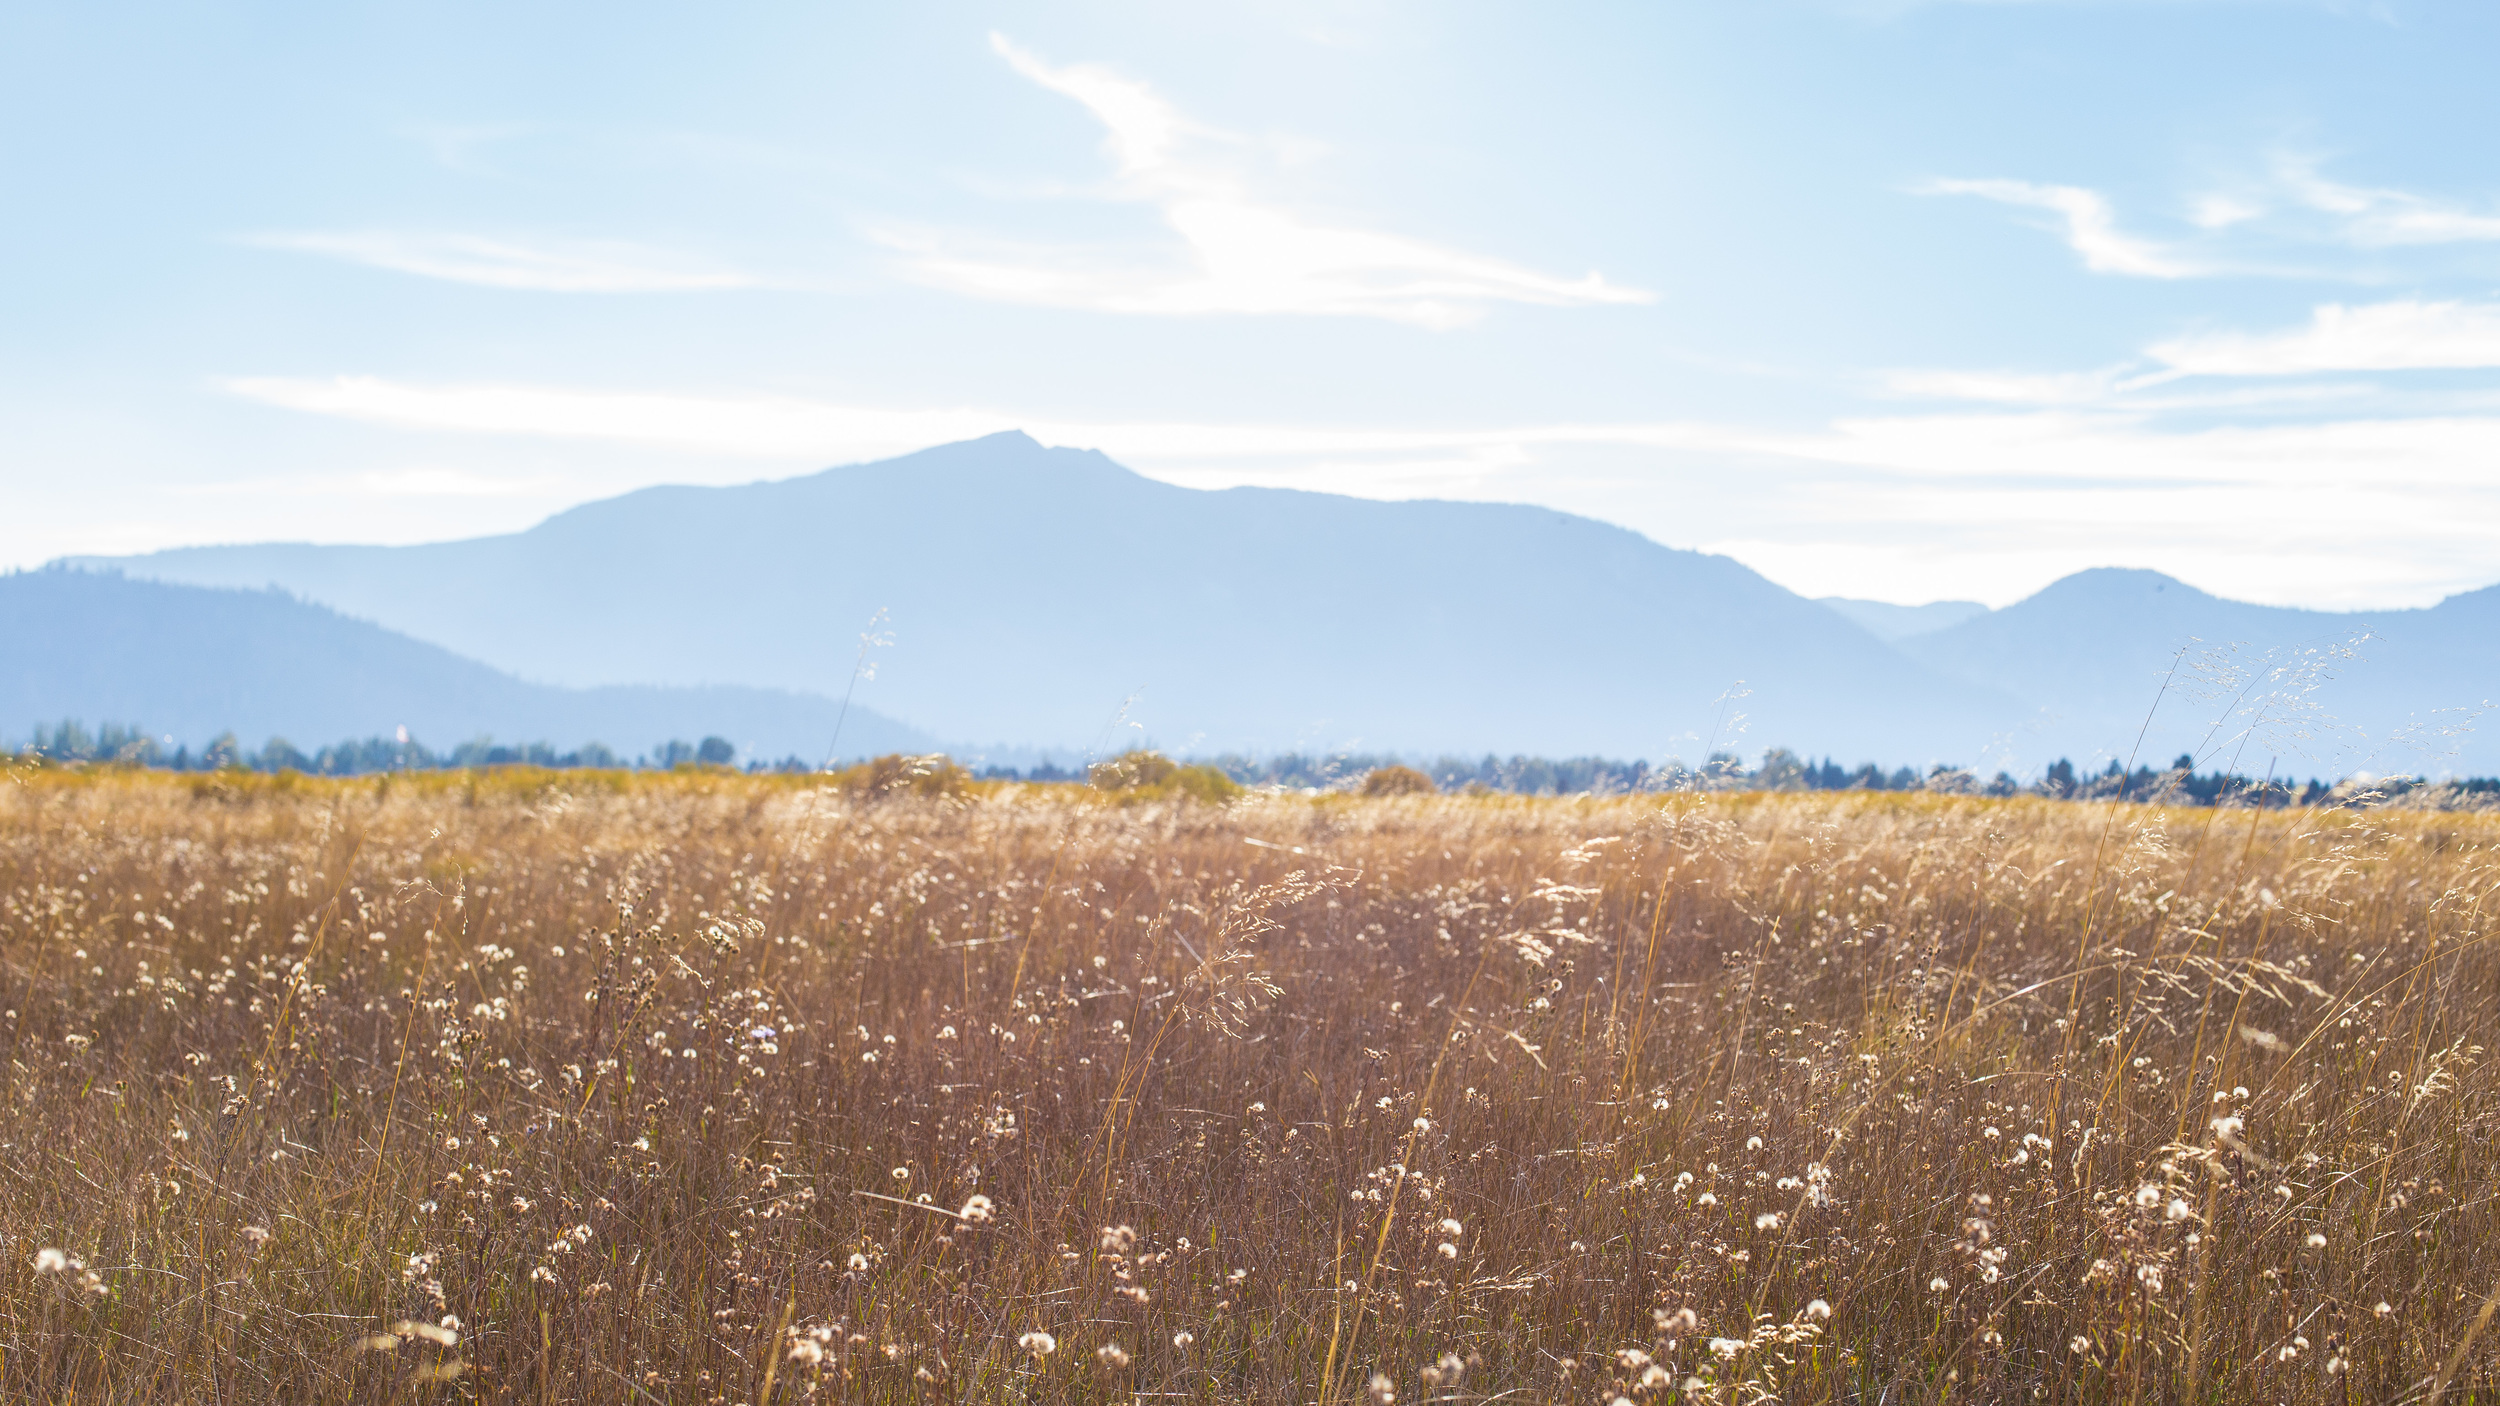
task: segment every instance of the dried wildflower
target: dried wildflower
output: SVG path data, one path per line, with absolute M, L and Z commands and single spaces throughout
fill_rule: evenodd
M 1688 1336 L 1698 1328 L 1698 1317 L 1690 1307 L 1683 1307 L 1670 1312 L 1663 1309 L 1657 1310 L 1654 1316 L 1657 1328 L 1663 1334 L 1676 1337 Z
M 1131 1361 L 1130 1355 L 1122 1346 L 1115 1342 L 1102 1344 L 1096 1351 L 1097 1360 L 1107 1368 L 1118 1369 L 1127 1367 Z
M 1048 1332 L 1036 1330 L 1023 1333 L 1018 1341 L 1019 1347 L 1037 1360 L 1045 1358 L 1057 1350 L 1057 1340 Z
M 1397 1396 L 1394 1383 L 1384 1374 L 1376 1372 L 1370 1378 L 1367 1388 L 1367 1395 L 1373 1406 L 1393 1406 Z
M 1187 1330 L 1182 1330 L 1175 1333 L 1172 1338 L 1172 1342 L 1175 1348 L 1185 1350 L 1192 1346 L 1195 1341 L 1195 1335 Z
M 1832 1310 L 1828 1302 L 1818 1297 L 1810 1301 L 1803 1313 L 1807 1319 L 1818 1323 L 1828 1321 L 1832 1315 Z
M 72 1262 L 63 1252 L 56 1248 L 46 1247 L 38 1250 L 33 1260 L 33 1270 L 39 1274 L 54 1274 L 65 1273 L 71 1266 Z
M 960 1219 L 966 1223 L 977 1225 L 990 1223 L 994 1215 L 994 1203 L 986 1195 L 976 1194 L 968 1199 L 958 1214 Z

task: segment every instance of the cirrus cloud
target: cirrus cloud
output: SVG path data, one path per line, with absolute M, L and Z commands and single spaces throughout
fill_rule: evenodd
M 872 228 L 872 236 L 904 253 L 910 277 L 975 298 L 1129 314 L 1164 315 L 1248 314 L 1373 317 L 1438 330 L 1467 325 L 1501 303 L 1567 307 L 1648 303 L 1654 296 L 1590 273 L 1570 278 L 1406 236 L 1352 228 L 1306 217 L 1253 194 L 1230 160 L 1248 142 L 1193 121 L 1147 85 L 1098 65 L 1053 66 L 996 34 L 992 46 L 1024 78 L 1079 103 L 1102 125 L 1115 172 L 1108 199 L 1153 206 L 1179 244 L 1151 256 L 1033 245 L 923 230 Z
M 2084 187 L 2002 179 L 1937 179 L 1918 188 L 1921 193 L 1973 196 L 2004 204 L 2044 211 L 2055 216 L 2067 243 L 2091 271 L 2163 279 L 2189 278 L 2213 271 L 2209 267 L 2121 230 L 2111 203 L 2099 193 Z

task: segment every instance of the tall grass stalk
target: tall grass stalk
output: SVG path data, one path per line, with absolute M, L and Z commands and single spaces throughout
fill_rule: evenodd
M 2500 984 L 2485 909 L 2500 890 L 2500 817 L 2397 809 L 2208 812 L 2176 840 L 2162 809 L 1900 793 L 1141 798 L 1082 786 L 864 787 L 829 778 L 517 771 L 324 782 L 39 768 L 0 783 L 0 1101 L 0 1399 L 38 1401 L 1715 1401 L 2321 1402 L 2488 1399 L 2499 1384 L 2493 1161 Z

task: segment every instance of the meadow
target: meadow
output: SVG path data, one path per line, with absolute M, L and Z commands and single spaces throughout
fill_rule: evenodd
M 1851 791 L 1579 798 L 1287 795 L 1137 800 L 1067 785 L 836 785 L 812 777 L 505 771 L 337 781 L 19 766 L 0 783 L 0 1399 L 36 1402 L 1920 1402 L 2467 1402 L 2500 1391 L 2493 1155 L 2500 974 L 2489 939 L 2500 817 L 2385 808 L 2247 810 Z

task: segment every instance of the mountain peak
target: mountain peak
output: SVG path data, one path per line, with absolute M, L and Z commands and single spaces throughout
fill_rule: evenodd
M 2074 572 L 2051 583 L 2027 599 L 2034 601 L 2055 602 L 2067 601 L 2109 604 L 2167 598 L 2172 601 L 2206 601 L 2220 599 L 2161 572 L 2145 568 L 2097 567 Z

